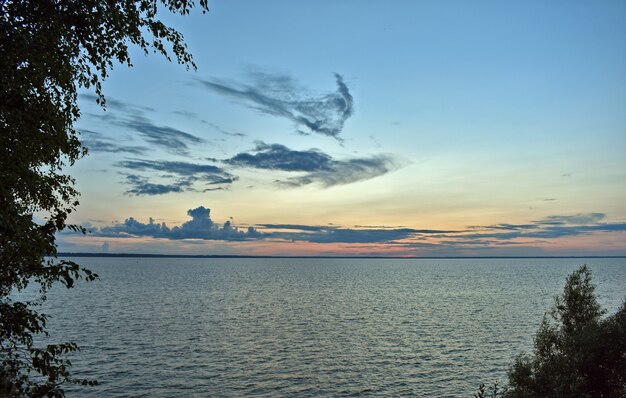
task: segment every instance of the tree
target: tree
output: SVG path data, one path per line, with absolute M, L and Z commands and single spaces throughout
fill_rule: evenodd
M 535 338 L 533 355 L 519 355 L 508 372 L 509 388 L 502 394 L 493 396 L 508 398 L 593 398 L 597 397 L 610 398 L 626 397 L 626 302 L 614 315 L 603 318 L 605 312 L 598 304 L 594 286 L 591 282 L 591 273 L 587 266 L 583 266 L 568 276 L 562 295 L 556 298 L 552 311 L 545 316 Z M 483 385 L 476 396 L 485 391 Z
M 64 173 L 64 168 L 87 154 L 86 148 L 82 146 L 73 125 L 80 114 L 77 102 L 78 88 L 93 88 L 101 105 L 105 105 L 101 84 L 115 63 L 132 66 L 129 51 L 131 46 L 139 46 L 147 55 L 151 50 L 188 67 L 196 68 L 181 34 L 156 18 L 165 10 L 186 16 L 196 4 L 191 0 L 0 0 L 0 237 L 0 396 L 64 396 L 63 385 L 69 382 L 94 383 L 70 377 L 66 354 L 77 349 L 75 344 L 69 343 L 37 347 L 33 340 L 36 335 L 46 335 L 46 317 L 34 308 L 45 299 L 49 287 L 58 282 L 70 289 L 78 278 L 93 280 L 98 276 L 71 261 L 56 258 L 55 234 L 63 229 L 83 230 L 77 226 L 66 224 L 67 217 L 78 206 L 77 195 L 72 177 Z M 38 285 L 40 294 L 36 300 L 16 301 L 15 294 L 32 284 Z M 207 0 L 198 0 L 203 12 L 208 11 Z

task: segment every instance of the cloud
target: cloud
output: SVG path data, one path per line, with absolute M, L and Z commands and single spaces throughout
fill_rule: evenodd
M 203 190 L 216 190 L 224 187 L 216 187 L 216 185 L 228 185 L 237 180 L 237 177 L 214 165 L 172 161 L 153 161 L 147 160 L 135 159 L 116 162 L 115 166 L 133 171 L 133 173 L 126 175 L 126 182 L 130 187 L 127 193 L 137 195 L 158 195 L 175 192 L 193 191 L 196 183 L 211 187 Z M 136 171 L 151 173 L 152 181 L 147 177 L 135 174 Z M 167 179 L 169 183 L 157 183 L 153 182 L 155 177 Z M 154 172 L 160 172 L 166 174 L 155 175 Z
M 456 232 L 451 230 L 420 229 L 406 228 L 390 228 L 386 227 L 368 228 L 361 228 L 357 229 L 340 227 L 331 225 L 322 226 L 294 224 L 259 224 L 256 226 L 272 230 L 279 230 L 276 232 L 265 232 L 264 236 L 296 241 L 305 241 L 315 243 L 387 243 L 406 239 L 417 238 L 431 235 L 448 234 Z
M 204 142 L 204 140 L 196 136 L 169 126 L 158 126 L 145 117 L 136 115 L 131 118 L 117 123 L 131 129 L 137 132 L 148 142 L 160 147 L 173 154 L 180 155 L 187 155 L 188 151 L 189 145 L 196 145 Z
M 110 140 L 104 138 L 104 135 L 93 131 L 81 129 L 80 134 L 85 137 L 81 141 L 84 146 L 92 153 L 102 152 L 111 153 L 128 153 L 136 155 L 142 155 L 147 152 L 147 148 L 139 146 L 121 145 L 117 144 Z
M 225 161 L 229 165 L 262 169 L 289 171 L 302 171 L 311 172 L 315 171 L 332 170 L 332 165 L 333 161 L 330 156 L 316 149 L 312 149 L 305 151 L 296 151 L 279 144 L 266 144 L 260 141 L 251 153 L 240 153 Z
M 159 126 L 145 116 L 143 110 L 151 108 L 141 108 L 118 101 L 114 100 L 108 100 L 107 102 L 112 108 L 121 112 L 123 116 L 119 116 L 114 113 L 101 113 L 99 114 L 87 113 L 91 117 L 99 119 L 110 126 L 118 126 L 138 133 L 145 141 L 161 148 L 172 154 L 179 155 L 187 155 L 189 147 L 197 145 L 205 142 L 202 138 L 175 128 L 168 126 Z M 89 94 L 80 96 L 90 98 Z
M 187 176 L 196 174 L 211 175 L 225 175 L 229 174 L 222 169 L 214 165 L 198 164 L 186 162 L 174 161 L 156 161 L 136 159 L 117 162 L 115 165 L 129 169 L 146 171 L 147 170 L 155 170 Z
M 522 238 L 527 239 L 553 239 L 570 236 L 574 236 L 599 232 L 617 232 L 626 231 L 626 222 L 609 223 L 601 222 L 607 216 L 603 213 L 585 213 L 587 214 L 564 215 L 552 215 L 528 224 L 501 224 L 485 226 L 472 226 L 471 229 L 464 233 L 448 237 L 455 239 L 458 244 L 476 239 L 489 240 L 493 243 L 500 241 L 511 241 Z M 507 232 L 490 232 L 493 230 L 503 230 Z M 481 229 L 485 232 L 475 232 Z
M 172 228 L 168 227 L 165 223 L 157 224 L 151 217 L 147 223 L 143 223 L 131 217 L 125 220 L 124 223 L 100 228 L 93 234 L 98 236 L 119 237 L 138 237 L 146 236 L 156 238 L 164 238 L 174 240 L 189 239 L 239 241 L 253 239 L 257 239 L 259 234 L 253 227 L 249 227 L 244 230 L 234 227 L 230 221 L 227 221 L 221 226 L 213 222 L 210 217 L 210 209 L 201 206 L 196 208 L 188 210 L 187 214 L 191 219 L 180 226 L 176 226 Z
M 356 229 L 328 226 L 324 227 L 316 226 L 294 225 L 268 224 L 262 224 L 267 227 L 288 230 L 295 230 L 288 232 L 270 232 L 264 233 L 265 236 L 275 238 L 294 241 L 304 241 L 314 243 L 389 243 L 407 239 L 416 238 L 426 235 L 433 235 L 445 233 L 452 233 L 455 231 L 433 230 L 426 230 L 406 228 L 390 229 Z
M 126 176 L 126 181 L 130 187 L 126 192 L 127 193 L 140 196 L 141 195 L 160 195 L 173 192 L 176 193 L 183 192 L 190 189 L 193 182 L 187 179 L 182 179 L 170 184 L 165 184 L 151 183 L 147 178 L 140 176 L 131 174 Z
M 294 187 L 317 183 L 325 187 L 330 187 L 336 185 L 343 185 L 359 181 L 367 180 L 387 173 L 401 167 L 403 162 L 389 155 L 377 155 L 365 158 L 356 158 L 345 160 L 334 160 L 331 156 L 316 149 L 301 151 L 292 150 L 280 144 L 266 144 L 260 141 L 254 150 L 238 154 L 223 162 L 232 166 L 292 172 L 305 172 L 306 174 L 277 181 L 281 185 Z
M 176 110 L 171 112 L 171 113 L 174 114 L 181 116 L 188 119 L 196 119 L 198 115 L 194 112 L 185 110 Z
M 290 178 L 284 181 L 278 181 L 283 185 L 296 187 L 314 183 L 318 183 L 325 187 L 329 187 L 337 185 L 343 185 L 371 179 L 388 173 L 402 167 L 402 163 L 392 156 L 386 155 L 377 155 L 367 158 L 357 158 L 344 161 L 335 161 L 333 165 L 333 170 L 321 170 L 309 173 L 303 176 Z
M 455 232 L 447 230 L 413 229 L 409 228 L 375 228 L 361 229 L 343 228 L 331 225 L 325 226 L 318 226 L 291 224 L 261 224 L 241 229 L 232 225 L 231 221 L 227 221 L 221 226 L 212 221 L 210 215 L 210 209 L 200 206 L 193 209 L 188 210 L 187 215 L 192 219 L 179 226 L 170 227 L 163 223 L 157 224 L 151 217 L 146 224 L 139 221 L 132 217 L 128 218 L 122 223 L 104 227 L 91 229 L 91 234 L 95 236 L 108 237 L 149 237 L 175 240 L 186 239 L 219 240 L 231 241 L 252 240 L 296 241 L 316 243 L 387 243 L 407 239 Z
M 256 72 L 252 74 L 252 81 L 247 84 L 230 84 L 221 82 L 198 79 L 199 84 L 212 91 L 243 101 L 256 110 L 269 115 L 285 118 L 295 123 L 297 130 L 305 129 L 304 133 L 315 133 L 332 137 L 338 139 L 345 122 L 354 112 L 354 100 L 341 75 L 335 74 L 337 88 L 335 92 L 328 93 L 319 97 L 305 97 L 304 90 L 296 84 L 294 80 L 288 76 Z
M 587 213 L 588 214 L 565 215 L 557 215 L 549 216 L 542 220 L 537 223 L 550 224 L 591 224 L 596 223 L 604 219 L 607 216 L 603 213 Z
M 598 223 L 586 225 L 539 225 L 535 228 L 525 228 L 526 224 L 497 224 L 502 225 L 523 226 L 523 228 L 511 230 L 494 230 L 493 226 L 485 226 L 483 231 L 476 232 L 474 226 L 464 230 L 448 230 L 380 227 L 362 228 L 346 228 L 330 224 L 318 225 L 267 223 L 241 227 L 234 226 L 230 220 L 221 224 L 215 223 L 211 218 L 211 210 L 203 206 L 187 210 L 187 214 L 191 219 L 178 226 L 169 226 L 164 223 L 157 223 L 151 218 L 145 223 L 131 217 L 121 223 L 99 228 L 90 228 L 90 234 L 97 237 L 126 238 L 147 237 L 171 240 L 191 239 L 196 240 L 244 241 L 291 242 L 305 242 L 319 244 L 329 244 L 354 245 L 353 250 L 360 250 L 372 244 L 380 254 L 387 250 L 405 249 L 410 250 L 416 249 L 441 250 L 454 253 L 458 250 L 486 250 L 510 246 L 530 248 L 534 245 L 540 245 L 551 239 L 600 232 L 626 232 L 626 222 L 606 223 Z M 557 218 L 562 216 L 550 216 L 545 219 Z
M 536 229 L 540 227 L 535 224 L 510 224 L 504 223 L 500 224 L 485 226 L 473 226 L 469 228 L 475 228 L 486 229 L 505 230 L 516 231 L 521 230 Z
M 317 232 L 326 230 L 329 227 L 325 226 L 306 225 L 298 224 L 259 224 L 256 226 L 272 229 L 288 230 L 309 231 L 313 231 Z
M 105 97 L 105 104 L 107 108 L 123 111 L 128 113 L 139 114 L 143 113 L 145 110 L 150 112 L 154 111 L 154 108 L 133 104 L 129 102 L 122 101 L 109 96 Z M 79 95 L 80 98 L 91 102 L 96 102 L 100 99 L 96 95 L 84 93 Z
M 237 132 L 233 132 L 227 131 L 221 128 L 221 127 L 214 123 L 203 121 L 206 124 L 215 130 L 224 135 L 236 137 L 246 137 L 247 135 L 243 133 Z

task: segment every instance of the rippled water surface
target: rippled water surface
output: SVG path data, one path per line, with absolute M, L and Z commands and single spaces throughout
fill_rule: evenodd
M 49 324 L 54 340 L 74 340 L 83 348 L 72 356 L 75 376 L 99 379 L 100 386 L 70 390 L 69 397 L 347 396 L 397 396 L 470 397 L 480 382 L 503 380 L 513 355 L 532 346 L 532 337 L 542 317 L 564 285 L 566 275 L 585 262 L 591 266 L 602 304 L 613 313 L 626 296 L 626 259 L 492 259 L 488 260 L 266 259 L 190 259 L 84 258 L 76 260 L 99 273 L 101 280 L 69 290 L 55 289 L 50 295 L 44 311 L 52 315 Z

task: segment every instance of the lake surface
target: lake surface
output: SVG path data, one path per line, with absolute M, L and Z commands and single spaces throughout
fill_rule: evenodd
M 100 274 L 99 282 L 79 283 L 75 289 L 53 289 L 43 311 L 49 314 L 53 341 L 71 340 L 81 345 L 81 351 L 72 355 L 74 376 L 98 379 L 102 385 L 69 390 L 68 397 L 106 397 L 365 396 L 471 397 L 480 382 L 505 381 L 507 368 L 517 353 L 532 348 L 532 339 L 542 317 L 564 285 L 566 275 L 585 262 L 591 267 L 601 303 L 613 313 L 626 297 L 626 259 L 414 259 L 404 260 L 372 259 L 180 259 L 148 258 L 81 258 L 76 261 Z

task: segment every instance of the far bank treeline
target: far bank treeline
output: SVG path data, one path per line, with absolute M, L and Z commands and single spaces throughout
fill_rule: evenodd
M 626 398 L 626 301 L 616 313 L 607 317 L 598 302 L 594 286 L 591 282 L 591 272 L 585 264 L 568 277 L 562 294 L 555 299 L 555 304 L 545 316 L 535 336 L 533 354 L 518 354 L 508 373 L 508 386 L 501 388 L 496 384 L 490 387 L 481 385 L 474 396 L 479 398 Z

